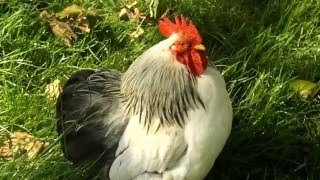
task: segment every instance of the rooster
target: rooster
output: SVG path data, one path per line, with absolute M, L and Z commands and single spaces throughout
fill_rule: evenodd
M 76 73 L 67 81 L 57 101 L 57 131 L 62 137 L 61 141 L 63 151 L 67 159 L 76 164 L 82 164 L 100 158 L 104 163 L 102 179 L 120 180 L 143 179 L 180 180 L 184 179 L 197 180 L 205 178 L 225 144 L 231 130 L 233 113 L 230 99 L 222 75 L 213 67 L 209 66 L 201 36 L 193 23 L 182 16 L 175 16 L 175 22 L 170 21 L 167 17 L 161 18 L 158 23 L 160 33 L 167 38 L 149 49 L 137 58 L 124 74 L 114 70 L 95 71 L 91 70 L 83 70 Z

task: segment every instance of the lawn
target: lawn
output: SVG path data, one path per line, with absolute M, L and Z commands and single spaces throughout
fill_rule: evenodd
M 320 3 L 315 0 L 292 1 L 292 0 L 213 0 L 172 1 L 162 0 L 158 8 L 158 17 L 170 7 L 174 11 L 169 13 L 183 14 L 193 20 L 203 37 L 209 58 L 223 73 L 234 106 L 234 123 L 232 133 L 221 155 L 210 173 L 208 179 L 299 179 L 320 180 L 320 96 L 317 94 L 304 100 L 290 86 L 293 79 L 300 79 L 320 83 Z M 50 144 L 45 151 L 29 161 L 26 155 L 16 157 L 10 160 L 0 159 L 0 179 L 88 179 L 87 167 L 75 167 L 63 157 L 55 128 L 55 103 L 46 98 L 45 90 L 47 85 L 57 79 L 63 83 L 75 71 L 87 68 L 99 69 L 112 68 L 125 71 L 132 61 L 147 49 L 163 39 L 157 30 L 156 21 L 151 19 L 145 24 L 135 21 L 119 20 L 118 13 L 128 2 L 115 0 L 101 1 L 24 0 L 18 1 L 0 0 L 0 144 L 10 133 L 18 131 L 26 132 Z M 97 14 L 90 21 L 90 33 L 84 33 L 76 30 L 77 38 L 71 47 L 66 46 L 51 30 L 47 21 L 40 17 L 40 11 L 57 12 L 72 4 L 77 4 Z M 132 40 L 129 35 L 140 26 L 145 31 L 139 38 Z M 149 12 L 147 2 L 140 0 L 137 6 L 141 12 Z

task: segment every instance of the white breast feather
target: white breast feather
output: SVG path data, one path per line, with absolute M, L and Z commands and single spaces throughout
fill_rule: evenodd
M 218 71 L 208 67 L 204 73 L 198 77 L 198 89 L 200 96 L 204 102 L 206 110 L 202 108 L 188 111 L 189 119 L 185 127 L 182 130 L 178 125 L 165 128 L 161 128 L 154 134 L 157 127 L 152 125 L 148 135 L 145 127 L 139 123 L 139 116 L 134 116 L 130 119 L 126 129 L 121 139 L 116 153 L 117 157 L 111 167 L 109 174 L 111 180 L 147 179 L 180 180 L 184 179 L 197 180 L 203 179 L 212 167 L 215 160 L 221 151 L 230 133 L 232 124 L 232 109 L 230 100 L 226 89 L 224 80 Z M 157 122 L 160 120 L 154 117 L 153 122 Z

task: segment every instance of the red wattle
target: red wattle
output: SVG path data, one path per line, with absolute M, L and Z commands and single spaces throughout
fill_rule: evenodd
M 191 74 L 195 75 L 193 76 L 198 76 L 202 74 L 204 72 L 208 65 L 208 59 L 204 52 L 193 50 L 191 50 L 190 54 L 178 55 L 176 55 L 176 60 L 185 65 L 186 65 Z

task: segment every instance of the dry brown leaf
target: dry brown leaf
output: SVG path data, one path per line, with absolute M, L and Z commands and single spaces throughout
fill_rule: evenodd
M 119 18 L 122 20 L 132 20 L 130 19 L 134 20 L 139 21 L 145 18 L 146 18 L 146 17 L 145 13 L 141 13 L 137 7 L 136 8 L 137 2 L 138 1 L 134 1 L 134 2 L 130 4 L 125 6 L 125 7 L 120 10 L 119 14 Z
M 33 136 L 25 132 L 16 131 L 11 134 L 10 135 L 0 148 L 0 158 L 4 160 L 11 160 L 18 156 L 20 156 L 24 154 L 26 154 L 29 159 L 31 159 L 35 157 L 42 150 L 50 144 L 48 142 L 44 142 Z
M 45 10 L 44 10 L 40 12 L 40 17 L 45 19 L 49 19 L 48 20 L 54 17 L 54 14 L 49 13 Z
M 80 16 L 78 15 L 85 16 L 87 14 L 87 10 L 80 6 L 76 5 L 72 5 L 65 8 L 65 9 L 58 13 L 56 13 L 56 17 L 59 19 L 68 18 L 74 16 Z
M 86 33 L 90 32 L 91 28 L 90 30 L 89 22 L 87 18 L 87 14 L 88 14 L 87 10 L 77 5 L 71 5 L 60 12 L 55 14 L 53 13 L 49 13 L 45 10 L 40 13 L 40 16 L 48 21 L 53 32 L 57 37 L 61 38 L 66 46 L 71 47 L 73 42 L 77 37 L 73 30 L 74 28 L 78 29 L 82 32 L 86 32 Z M 91 16 L 95 16 L 92 12 Z
M 87 10 L 80 6 L 76 5 L 72 5 L 66 8 L 62 11 L 58 13 L 56 13 L 56 17 L 60 20 L 64 20 L 66 23 L 72 27 L 76 28 L 83 32 L 87 32 L 86 33 L 90 32 L 89 23 L 87 16 L 89 15 L 92 16 L 97 16 L 95 15 L 97 14 L 88 12 Z
M 4 146 L 1 146 L 0 149 L 0 158 L 4 160 L 7 160 L 8 161 L 13 159 L 11 152 L 10 154 L 10 149 L 8 145 L 7 147 L 4 143 Z
M 76 22 L 75 27 L 79 29 L 84 32 L 88 33 L 90 32 L 89 23 L 87 19 L 87 17 L 81 17 L 83 18 L 78 18 Z
M 72 18 L 70 18 L 67 22 L 70 26 L 74 27 L 82 31 L 83 32 L 89 33 L 90 31 L 89 25 L 89 21 L 88 21 L 87 17 L 83 16 L 79 17 L 81 16 L 77 17 L 76 19 Z
M 44 18 L 45 19 L 49 22 L 50 27 L 52 31 L 55 35 L 63 40 L 65 45 L 66 45 L 69 47 L 71 47 L 72 41 L 77 38 L 77 37 L 73 31 L 67 23 L 59 21 L 55 18 L 55 14 L 46 12 L 45 10 L 40 13 L 40 17 Z
M 58 97 L 62 89 L 60 80 L 57 79 L 55 80 L 51 83 L 47 85 L 45 90 L 46 98 L 50 101 L 55 101 Z
M 138 8 L 134 8 L 134 13 L 132 19 L 134 19 L 138 21 L 141 19 L 144 19 L 146 17 L 145 14 L 146 13 L 141 13 Z
M 122 8 L 119 13 L 119 18 L 122 19 L 126 18 L 127 17 L 128 18 L 129 17 L 128 12 L 129 14 L 129 10 L 126 8 Z
M 57 36 L 61 38 L 68 47 L 71 47 L 73 40 L 77 38 L 77 37 L 73 31 L 67 23 L 61 22 L 57 20 L 51 20 L 53 21 L 49 21 L 51 29 L 52 29 L 53 33 Z

